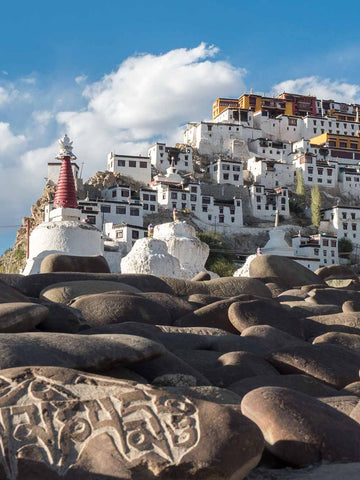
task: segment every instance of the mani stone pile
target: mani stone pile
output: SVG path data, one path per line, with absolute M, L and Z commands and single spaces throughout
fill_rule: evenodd
M 338 265 L 322 268 L 316 274 L 283 256 L 259 255 L 250 263 L 250 277 L 229 277 L 210 280 L 207 273 L 199 274 L 193 281 L 137 274 L 111 274 L 103 258 L 52 256 L 43 260 L 40 274 L 30 275 L 0 274 L 0 480 L 134 480 L 197 479 L 202 480 L 360 478 L 360 284 L 357 276 L 346 267 Z

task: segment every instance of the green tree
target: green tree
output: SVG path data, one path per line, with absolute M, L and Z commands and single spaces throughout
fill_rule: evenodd
M 298 169 L 297 172 L 297 177 L 296 194 L 298 198 L 298 202 L 302 205 L 306 204 L 305 203 L 305 187 L 302 169 Z
M 222 235 L 218 233 L 214 233 L 209 231 L 200 231 L 202 232 L 197 232 L 197 236 L 200 240 L 208 245 L 210 249 L 209 256 L 205 265 L 206 269 L 207 269 L 216 273 L 221 277 L 228 276 L 232 276 L 236 268 L 233 261 L 232 255 L 227 253 L 228 247 L 225 243 Z
M 318 184 L 317 183 L 312 187 L 311 192 L 311 206 L 312 218 L 312 222 L 314 226 L 319 227 L 320 223 L 321 215 L 321 196 Z
M 344 237 L 340 239 L 339 238 L 338 247 L 339 253 L 351 253 L 353 250 L 353 245 L 350 239 L 344 238 Z

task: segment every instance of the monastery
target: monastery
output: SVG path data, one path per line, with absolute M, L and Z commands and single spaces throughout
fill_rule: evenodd
M 60 151 L 55 160 L 48 163 L 48 181 L 58 185 L 54 203 L 46 206 L 44 222 L 31 233 L 28 263 L 24 273 L 32 273 L 38 269 L 40 260 L 51 251 L 85 255 L 105 254 L 113 271 L 119 271 L 121 258 L 130 252 L 136 241 L 147 237 L 148 232 L 143 222 L 147 215 L 175 209 L 186 213 L 199 228 L 229 235 L 242 233 L 255 224 L 270 231 L 270 240 L 263 249 L 264 253 L 282 252 L 313 270 L 326 265 L 338 263 L 338 239 L 345 238 L 360 246 L 359 217 L 360 163 L 359 106 L 285 92 L 275 98 L 251 93 L 235 99 L 219 98 L 213 103 L 212 120 L 186 124 L 183 141 L 172 147 L 158 141 L 149 147 L 147 156 L 136 156 L 112 152 L 107 157 L 106 170 L 132 178 L 142 186 L 136 192 L 128 185 L 119 185 L 103 189 L 99 198 L 76 198 L 76 185 L 81 181 L 76 157 L 72 151 L 72 142 L 66 135 L 60 141 Z M 271 224 L 279 217 L 280 224 L 291 223 L 290 193 L 295 191 L 296 177 L 300 169 L 306 186 L 319 185 L 323 192 L 336 192 L 349 200 L 343 205 L 337 204 L 323 210 L 323 219 L 318 234 L 308 237 L 300 234 L 293 236 L 291 246 L 286 243 L 281 225 L 271 231 Z M 88 239 L 83 243 L 82 235 Z

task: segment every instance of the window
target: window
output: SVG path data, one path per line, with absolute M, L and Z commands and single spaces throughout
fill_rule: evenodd
M 203 197 L 202 198 L 202 203 L 205 204 L 209 205 L 210 203 L 210 197 L 205 196 Z
M 93 225 L 96 224 L 96 217 L 92 215 L 88 215 L 87 217 L 88 221 L 88 223 Z
M 314 255 L 319 255 L 319 249 L 318 248 L 314 248 Z
M 336 240 L 331 240 L 331 247 L 336 247 Z
M 133 216 L 139 216 L 139 210 L 138 208 L 130 207 L 130 215 Z
M 308 169 L 308 173 L 311 174 L 313 174 L 313 167 L 309 167 Z
M 212 219 L 212 215 L 208 215 L 208 220 L 211 221 Z
M 122 190 L 121 193 L 121 197 L 128 197 L 129 195 L 129 190 Z
M 143 194 L 143 199 L 144 201 L 148 201 L 149 199 L 149 194 Z
M 196 207 L 195 203 L 194 205 L 193 203 L 191 206 L 191 211 L 195 211 Z
M 116 238 L 123 238 L 123 230 L 119 230 L 117 231 L 116 232 Z
M 171 199 L 177 199 L 177 193 L 175 192 L 171 192 Z
M 192 186 L 190 190 L 191 190 L 192 193 L 197 193 L 197 187 L 196 186 Z
M 190 201 L 192 202 L 196 202 L 197 200 L 197 195 L 191 194 L 190 197 Z
M 324 239 L 323 242 L 323 246 L 328 246 L 329 244 L 329 243 L 328 239 Z
M 241 168 L 242 167 L 238 166 L 234 165 L 233 167 L 233 171 L 240 172 Z
M 347 230 L 347 223 L 343 223 L 343 229 L 346 230 Z
M 228 180 L 229 178 L 229 174 L 227 173 L 225 174 L 223 174 L 223 178 L 224 180 Z
M 285 206 L 283 206 L 285 205 L 281 206 L 281 210 L 284 211 L 285 211 Z
M 184 209 L 186 208 L 186 203 L 182 203 L 181 206 L 182 204 L 181 208 Z
M 308 177 L 308 181 L 311 182 L 313 181 L 313 178 L 312 177 Z
M 140 168 L 147 168 L 147 162 L 141 161 L 140 162 Z
M 340 141 L 339 144 L 341 148 L 347 148 L 347 142 Z
M 258 204 L 257 209 L 260 210 L 261 208 L 260 204 L 259 206 Z
M 230 170 L 230 166 L 225 164 L 222 165 L 222 170 L 229 171 Z
M 323 168 L 319 168 L 317 169 L 318 175 L 322 175 L 323 173 Z
M 188 155 L 185 155 L 184 158 L 186 160 L 188 160 Z
M 116 197 L 117 196 L 117 192 L 118 191 L 114 190 L 112 192 L 112 198 Z
M 129 167 L 136 167 L 136 161 L 129 161 Z
M 355 217 L 355 213 L 351 213 L 351 219 L 353 219 L 354 221 Z
M 256 200 L 257 202 L 261 202 L 261 196 L 256 196 Z
M 342 212 L 342 218 L 345 219 L 347 218 L 347 213 L 346 212 Z
M 327 175 L 330 176 L 332 175 L 333 170 L 331 169 L 327 169 Z
M 212 129 L 212 126 L 211 125 L 207 125 L 208 132 L 209 131 L 213 130 Z
M 203 205 L 202 208 L 202 212 L 207 212 L 208 211 L 208 207 Z
M 117 163 L 119 167 L 124 167 L 125 165 L 125 160 L 118 160 Z
M 149 205 L 146 203 L 144 203 L 143 206 L 143 210 L 148 210 L 149 209 Z
M 256 187 L 255 191 L 257 192 L 255 193 L 261 193 L 261 187 Z
M 353 149 L 357 149 L 357 143 L 350 143 L 350 148 Z
M 224 215 L 219 215 L 219 223 L 224 223 Z
M 124 206 L 116 206 L 116 214 L 126 214 L 126 207 Z
M 139 239 L 139 231 L 133 230 L 132 233 L 132 239 Z
M 234 181 L 238 181 L 239 179 L 239 175 L 233 175 Z
M 110 213 L 111 211 L 111 206 L 107 205 L 101 205 L 101 212 L 104 213 Z
M 159 145 L 159 150 L 163 150 L 165 148 L 161 145 Z
M 357 225 L 356 224 L 352 224 L 352 230 L 355 231 L 356 231 L 357 227 Z

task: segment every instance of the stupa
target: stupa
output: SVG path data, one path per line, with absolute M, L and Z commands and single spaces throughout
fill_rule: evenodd
M 42 259 L 50 254 L 57 253 L 64 253 L 68 255 L 87 256 L 103 254 L 103 238 L 102 233 L 95 226 L 81 222 L 81 212 L 77 204 L 77 199 L 74 178 L 70 161 L 76 158 L 72 151 L 73 147 L 69 137 L 65 134 L 63 138 L 59 139 L 60 150 L 56 158 L 61 160 L 61 167 L 54 202 L 54 209 L 50 212 L 49 217 L 50 221 L 42 223 L 33 230 L 30 236 L 29 255 L 23 274 L 28 275 L 40 272 L 40 267 Z

